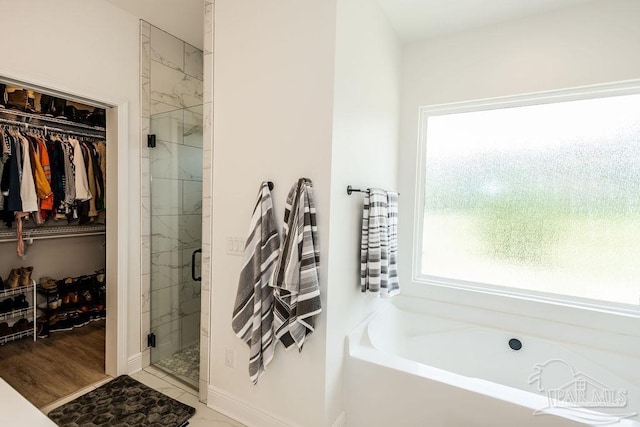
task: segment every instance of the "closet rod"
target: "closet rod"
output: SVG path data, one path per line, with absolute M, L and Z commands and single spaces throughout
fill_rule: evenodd
M 45 135 L 48 132 L 69 134 L 86 137 L 100 139 L 104 140 L 105 136 L 103 135 L 72 131 L 59 128 L 51 127 L 44 125 L 34 125 L 29 123 L 12 120 L 8 119 L 0 118 L 0 123 L 2 123 L 17 126 L 21 126 L 26 129 L 30 128 L 41 129 L 45 131 Z
M 74 234 L 47 235 L 38 236 L 34 236 L 30 237 L 30 236 L 23 235 L 23 239 L 26 243 L 32 240 L 43 240 L 61 238 L 66 238 L 79 237 L 92 236 L 103 235 L 107 234 L 103 231 L 101 232 L 94 232 Z M 0 238 L 0 243 L 14 242 L 18 241 L 16 237 L 9 238 Z
M 66 119 L 60 119 L 52 117 L 45 116 L 38 114 L 30 113 L 12 109 L 0 109 L 0 114 L 7 115 L 13 115 L 19 117 L 23 117 L 29 119 L 33 119 L 45 122 L 60 124 L 81 128 L 89 130 L 94 130 L 100 132 L 105 132 L 105 128 L 98 126 L 93 126 L 82 123 L 73 122 Z

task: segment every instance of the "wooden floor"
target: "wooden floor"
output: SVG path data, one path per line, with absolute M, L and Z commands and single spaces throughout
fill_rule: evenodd
M 0 376 L 9 384 L 37 407 L 41 408 L 61 398 L 106 378 L 104 365 L 105 345 L 105 320 L 99 320 L 77 329 L 52 333 L 50 338 L 40 339 L 34 342 L 31 337 L 12 342 L 0 347 Z

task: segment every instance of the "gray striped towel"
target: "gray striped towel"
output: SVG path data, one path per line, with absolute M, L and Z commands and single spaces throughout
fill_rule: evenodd
M 365 194 L 362 220 L 361 239 L 361 291 L 379 292 L 379 296 L 390 297 L 400 292 L 397 268 L 397 247 L 398 193 L 378 189 L 371 189 Z
M 274 215 L 271 194 L 267 183 L 263 181 L 253 213 L 244 252 L 243 265 L 240 276 L 233 312 L 232 327 L 237 336 L 243 340 L 249 347 L 249 373 L 251 381 L 256 385 L 259 377 L 273 357 L 275 344 L 273 340 L 273 290 L 269 285 L 279 254 L 280 241 Z
M 313 196 L 313 189 L 311 181 L 301 177 L 288 194 L 283 228 L 284 232 L 280 257 L 271 284 L 275 289 L 274 318 L 274 328 L 276 336 L 288 350 L 294 343 L 301 352 L 307 336 L 314 331 L 314 317 L 322 311 L 319 286 L 319 252 L 316 219 L 316 211 Z

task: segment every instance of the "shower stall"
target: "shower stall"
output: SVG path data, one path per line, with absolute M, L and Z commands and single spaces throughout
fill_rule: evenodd
M 187 107 L 150 115 L 150 134 L 155 135 L 155 147 L 150 149 L 151 201 L 151 277 L 150 290 L 151 364 L 181 380 L 197 388 L 199 375 L 200 301 L 200 253 L 202 230 L 202 161 L 203 157 L 202 106 Z
M 203 54 L 202 50 L 141 19 L 140 24 L 140 101 L 142 146 L 140 154 L 141 264 L 140 296 L 141 356 L 143 368 L 150 364 L 197 389 L 199 384 L 201 293 L 199 277 L 201 257 L 199 251 L 202 239 L 203 115 Z

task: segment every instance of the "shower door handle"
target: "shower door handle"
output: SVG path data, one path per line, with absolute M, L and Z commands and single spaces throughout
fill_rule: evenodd
M 201 248 L 194 251 L 193 251 L 191 259 L 191 271 L 192 279 L 195 281 L 201 281 L 201 276 L 196 277 L 195 268 L 196 253 L 202 253 L 202 249 Z

